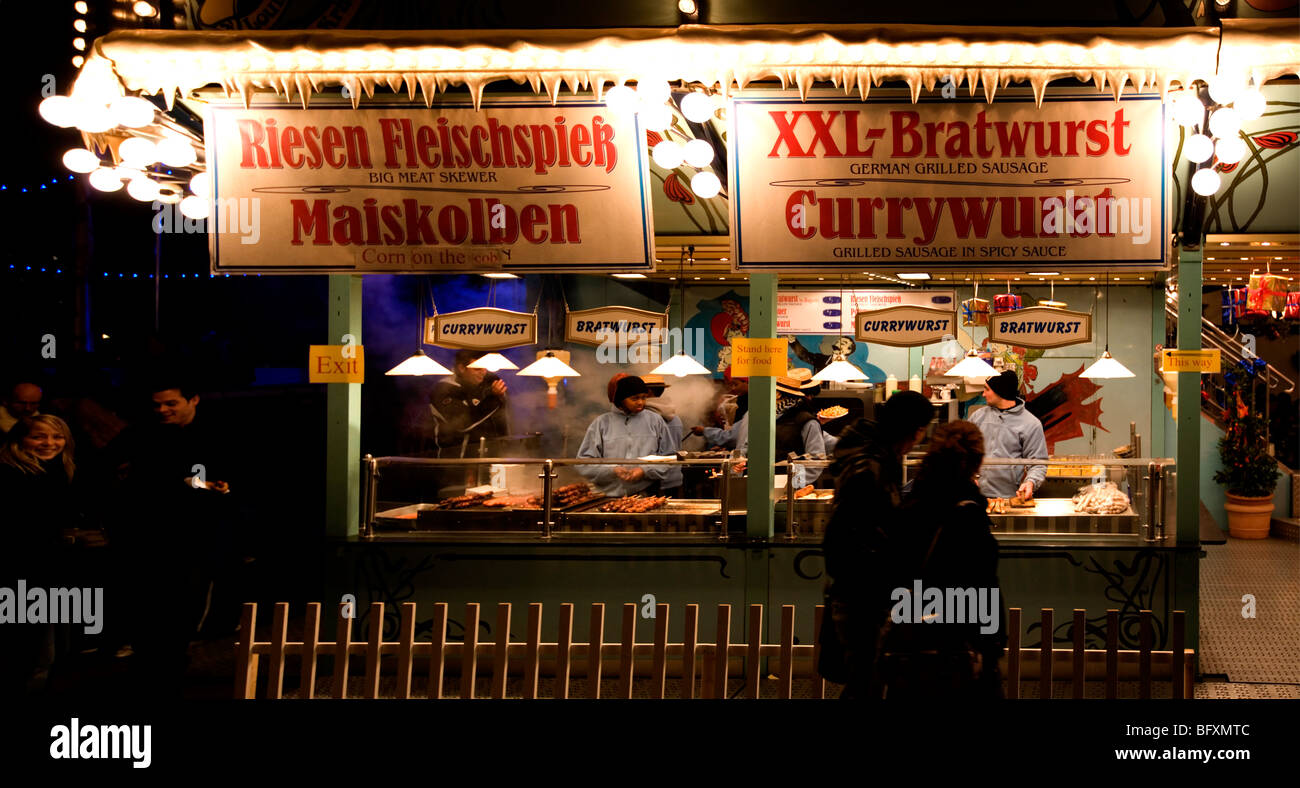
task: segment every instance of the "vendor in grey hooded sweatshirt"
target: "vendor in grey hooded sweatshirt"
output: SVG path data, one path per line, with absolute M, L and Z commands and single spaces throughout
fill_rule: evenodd
M 975 412 L 969 419 L 983 432 L 986 458 L 1047 459 L 1048 455 L 1042 424 L 1039 419 L 1027 411 L 1024 401 L 1018 394 L 1018 380 L 1014 370 L 1008 370 L 986 380 L 983 395 L 989 406 Z M 1031 499 L 1046 477 L 1046 466 L 986 466 L 980 472 L 980 490 L 986 497 Z
M 604 458 L 633 459 L 652 455 L 671 456 L 676 452 L 666 423 L 658 413 L 646 409 L 646 402 L 650 397 L 649 389 L 640 377 L 619 374 L 610 381 L 609 396 L 613 408 L 595 419 L 589 427 L 577 454 L 577 458 Z M 681 487 L 682 481 L 680 468 L 672 465 L 592 465 L 576 465 L 579 472 L 591 482 L 602 495 L 620 497 L 639 493 L 651 495 Z

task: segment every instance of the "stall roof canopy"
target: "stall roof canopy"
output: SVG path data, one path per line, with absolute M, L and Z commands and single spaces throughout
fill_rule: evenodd
M 1120 94 L 1126 85 L 1163 92 L 1220 74 L 1261 84 L 1274 78 L 1300 74 L 1300 42 L 1293 20 L 1223 20 L 1223 28 L 1051 28 L 829 25 L 825 26 L 687 26 L 663 29 L 447 31 L 119 31 L 96 40 L 73 92 L 101 96 L 129 90 L 172 97 L 214 84 L 247 100 L 256 90 L 269 90 L 307 105 L 312 94 L 326 87 L 347 86 L 355 104 L 382 86 L 431 103 L 437 92 L 465 85 L 477 105 L 489 83 L 510 81 L 557 98 L 561 90 L 602 92 L 607 85 L 648 78 L 697 83 L 727 91 L 761 80 L 776 80 L 805 94 L 817 82 L 828 82 L 865 98 L 871 87 L 886 82 L 906 82 L 914 99 L 949 76 L 992 102 L 998 87 L 1028 81 L 1039 101 L 1052 80 L 1075 79 Z

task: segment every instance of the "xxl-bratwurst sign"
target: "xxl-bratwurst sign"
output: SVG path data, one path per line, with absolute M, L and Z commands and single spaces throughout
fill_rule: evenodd
M 812 263 L 820 267 L 905 269 L 959 263 L 972 266 L 1026 262 L 1059 264 L 1104 262 L 1147 267 L 1163 263 L 1165 200 L 1162 190 L 1165 132 L 1159 96 L 1138 95 L 1124 100 L 1076 98 L 1046 101 L 1038 109 L 1031 98 L 999 100 L 996 104 L 955 99 L 914 104 L 816 98 L 804 102 L 754 93 L 736 98 L 731 115 L 731 207 L 739 270 L 794 270 Z
M 213 266 L 216 271 L 330 272 L 647 269 L 654 264 L 643 136 L 632 119 L 615 118 L 604 106 L 588 101 L 550 104 L 485 102 L 481 109 L 449 103 L 426 108 L 390 105 L 313 107 L 213 105 L 206 118 L 207 160 L 213 176 L 215 224 L 209 219 Z M 241 218 L 239 222 L 221 222 L 226 212 Z

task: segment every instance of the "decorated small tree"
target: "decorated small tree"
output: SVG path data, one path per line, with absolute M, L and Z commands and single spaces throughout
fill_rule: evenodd
M 1218 445 L 1222 466 L 1213 479 L 1226 487 L 1228 501 L 1225 505 L 1231 535 L 1243 538 L 1265 538 L 1268 534 L 1273 508 L 1272 497 L 1278 475 L 1277 462 L 1268 452 L 1268 423 L 1254 409 L 1254 394 L 1256 379 L 1264 364 L 1260 359 L 1249 359 L 1240 362 L 1239 369 L 1224 375 L 1227 388 L 1227 430 Z

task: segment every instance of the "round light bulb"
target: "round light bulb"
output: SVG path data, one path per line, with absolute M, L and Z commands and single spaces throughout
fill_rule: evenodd
M 80 55 L 72 57 L 71 61 L 75 68 L 80 68 L 84 63 L 84 58 Z
M 1184 154 L 1189 161 L 1199 164 L 1209 160 L 1214 153 L 1214 143 L 1209 137 L 1203 134 L 1197 134 L 1189 137 L 1184 147 Z
M 132 9 L 136 15 L 145 18 L 155 17 L 158 13 L 157 9 L 150 3 L 141 0 L 134 3 Z
M 158 187 L 158 192 L 157 201 L 167 204 L 176 204 L 182 201 L 184 195 L 182 187 L 178 184 L 174 183 L 160 183 Z
M 74 3 L 74 9 L 77 13 L 82 14 L 88 13 L 88 4 L 82 0 L 78 0 L 78 1 Z
M 78 105 L 74 100 L 66 96 L 54 95 L 43 100 L 38 106 L 38 111 L 42 118 L 53 125 L 65 128 L 74 126 L 78 117 Z
M 696 168 L 704 168 L 711 164 L 714 158 L 714 149 L 710 143 L 701 139 L 694 139 L 684 144 L 684 158 L 687 164 Z
M 74 30 L 81 33 L 85 33 L 87 29 L 87 25 L 86 20 L 78 18 L 73 23 Z
M 147 177 L 137 177 L 129 181 L 126 188 L 129 195 L 135 199 L 144 202 L 152 202 L 158 199 L 159 193 L 159 183 Z
M 673 114 L 665 105 L 661 104 L 656 106 L 641 106 L 638 112 L 643 128 L 652 131 L 662 131 L 671 127 Z
M 604 94 L 604 99 L 607 106 L 614 115 L 625 116 L 635 113 L 637 106 L 637 96 L 633 89 L 623 84 L 612 88 Z
M 1242 79 L 1229 75 L 1218 75 L 1209 81 L 1209 95 L 1217 104 L 1228 104 L 1233 102 L 1245 87 Z
M 120 190 L 123 184 L 121 175 L 115 168 L 105 168 L 101 167 L 90 173 L 89 180 L 91 186 L 97 190 L 107 192 L 114 192 Z
M 1184 126 L 1191 127 L 1203 123 L 1205 107 L 1195 93 L 1190 91 L 1184 91 L 1175 96 L 1172 102 L 1172 112 L 1176 121 Z
M 158 143 L 157 150 L 159 159 L 163 164 L 174 167 L 185 167 L 197 161 L 197 155 L 192 145 L 186 140 L 174 137 L 169 137 Z
M 647 76 L 638 80 L 636 94 L 639 100 L 645 105 L 656 105 L 663 104 L 671 98 L 671 91 L 667 81 L 662 78 Z
M 714 114 L 714 106 L 712 98 L 707 94 L 700 92 L 693 92 L 682 98 L 680 105 L 682 113 L 690 122 L 703 123 L 711 119 Z
M 1233 137 L 1237 135 L 1240 129 L 1240 117 L 1238 112 L 1230 107 L 1220 107 L 1211 115 L 1209 124 L 1211 133 L 1215 136 L 1221 138 Z
M 189 184 L 191 192 L 197 197 L 205 199 L 210 198 L 211 194 L 211 174 L 205 170 L 194 175 Z
M 110 111 L 118 125 L 131 128 L 138 128 L 151 124 L 154 118 L 155 106 L 150 102 L 142 98 L 133 96 L 121 96 L 113 101 L 110 105 Z
M 132 137 L 125 140 L 119 145 L 118 154 L 122 162 L 138 167 L 146 167 L 158 161 L 158 153 L 157 146 L 149 140 L 139 137 Z
M 709 171 L 702 171 L 693 176 L 691 183 L 691 189 L 698 197 L 705 198 L 710 198 L 715 196 L 720 192 L 721 186 L 720 181 L 716 175 Z
M 101 133 L 113 128 L 117 125 L 111 113 L 106 105 L 94 104 L 80 104 L 76 116 L 75 124 L 77 128 L 88 133 Z
M 684 151 L 682 146 L 671 140 L 662 141 L 652 149 L 652 157 L 656 165 L 666 170 L 672 170 L 681 165 L 684 159 Z
M 1248 153 L 1246 143 L 1238 137 L 1230 137 L 1219 140 L 1215 146 L 1215 153 L 1219 161 L 1225 164 L 1234 164 L 1241 161 Z
M 73 39 L 72 44 L 74 48 L 79 51 L 84 51 L 86 47 L 86 43 L 84 38 L 78 37 Z
M 197 196 L 189 196 L 180 201 L 180 210 L 183 215 L 189 218 L 199 220 L 206 219 L 209 214 L 209 202 L 206 198 Z
M 1206 168 L 1198 171 L 1194 174 L 1191 183 L 1193 189 L 1196 194 L 1204 196 L 1209 196 L 1215 194 L 1218 190 L 1221 183 L 1221 179 L 1218 173 L 1212 168 Z
M 62 158 L 63 163 L 70 171 L 81 173 L 91 173 L 100 167 L 100 159 L 90 150 L 83 148 L 74 148 L 65 152 Z
M 1237 111 L 1241 120 L 1245 121 L 1257 119 L 1266 111 L 1266 99 L 1258 88 L 1253 87 L 1240 94 L 1233 105 Z

